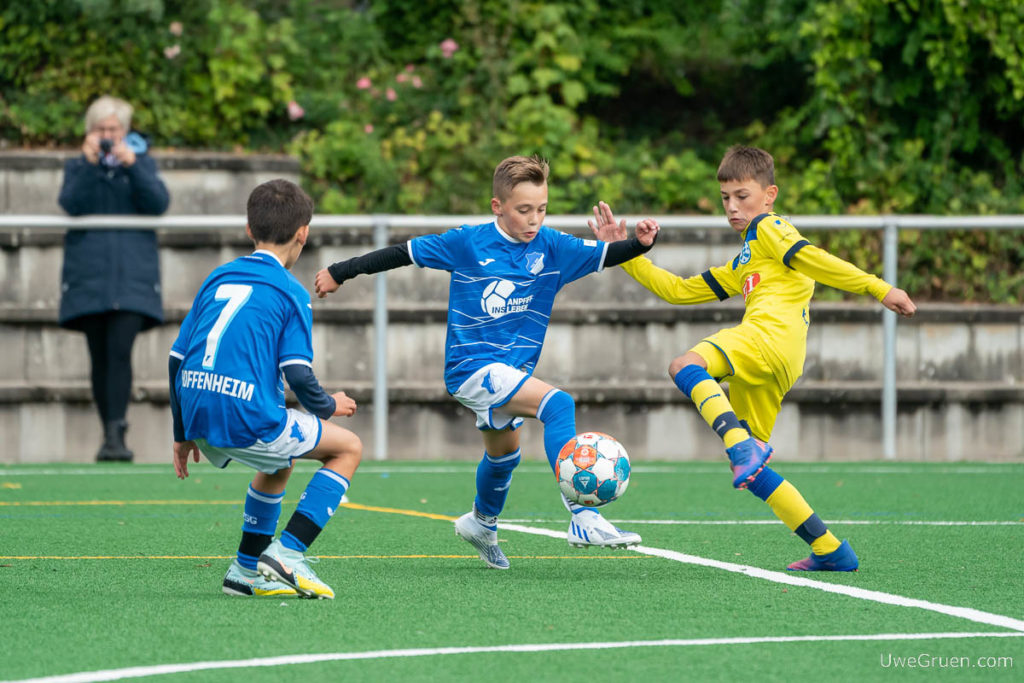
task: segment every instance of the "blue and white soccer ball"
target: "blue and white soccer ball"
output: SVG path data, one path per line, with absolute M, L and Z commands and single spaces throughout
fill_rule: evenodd
M 515 284 L 509 280 L 499 279 L 488 284 L 485 288 L 481 298 L 481 306 L 486 313 L 493 318 L 499 318 L 505 315 L 509 297 L 515 289 Z
M 629 457 L 623 446 L 609 435 L 598 432 L 584 432 L 573 438 L 561 449 L 555 465 L 555 474 L 561 491 L 570 501 L 589 507 L 602 506 L 619 498 L 627 490 L 631 470 Z

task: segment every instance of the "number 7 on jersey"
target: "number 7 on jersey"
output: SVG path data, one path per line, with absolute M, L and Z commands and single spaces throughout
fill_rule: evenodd
M 252 292 L 252 286 L 237 284 L 223 284 L 218 287 L 215 293 L 215 300 L 227 302 L 207 336 L 205 352 L 203 358 L 202 367 L 206 370 L 213 370 L 221 337 L 234 317 L 242 306 L 247 302 Z

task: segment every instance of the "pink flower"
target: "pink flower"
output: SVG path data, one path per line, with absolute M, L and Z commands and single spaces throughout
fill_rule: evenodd
M 293 121 L 296 121 L 300 119 L 304 116 L 304 109 L 296 101 L 292 100 L 287 104 L 287 111 L 289 119 Z
M 173 59 L 179 55 L 181 51 L 180 45 L 176 44 L 163 49 L 163 53 L 167 59 Z
M 439 46 L 442 52 L 443 58 L 451 58 L 454 53 L 459 49 L 459 45 L 452 38 L 447 38 L 441 42 Z
M 409 73 L 413 72 L 415 67 L 414 66 L 414 65 L 410 63 L 405 66 L 405 71 Z
M 413 87 L 418 88 L 422 88 L 422 79 L 418 75 L 414 75 L 411 80 Z
M 182 22 L 178 21 L 174 21 L 169 24 L 168 29 L 171 34 L 175 36 L 181 36 L 183 32 L 183 26 Z
M 364 127 L 364 132 L 368 134 L 371 134 L 374 130 L 374 126 L 371 124 L 366 124 Z
M 410 79 L 408 73 L 400 73 L 396 75 L 395 80 L 399 83 L 403 83 Z
M 394 89 L 389 87 L 386 91 L 385 95 L 387 100 L 394 102 L 397 98 L 397 94 Z
M 356 84 L 357 88 L 361 90 L 365 90 L 369 89 L 372 85 L 372 80 L 368 77 L 364 76 L 358 80 Z

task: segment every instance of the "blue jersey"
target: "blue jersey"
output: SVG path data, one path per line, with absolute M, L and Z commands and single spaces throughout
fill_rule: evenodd
M 312 313 L 309 294 L 292 274 L 270 252 L 258 251 L 221 266 L 211 273 L 201 287 L 171 349 L 171 354 L 183 360 L 174 385 L 181 409 L 186 440 L 204 439 L 213 446 L 238 448 L 251 446 L 256 440 L 271 441 L 280 434 L 287 422 L 282 367 L 295 363 L 312 365 Z
M 493 222 L 475 226 L 464 226 L 444 233 L 420 236 L 409 241 L 408 250 L 415 265 L 451 271 L 445 365 L 446 389 L 452 394 L 481 366 L 495 362 L 507 364 L 531 374 L 539 358 L 556 294 L 565 284 L 602 269 L 607 248 L 604 242 L 585 240 L 543 226 L 532 241 L 525 243 L 512 239 Z

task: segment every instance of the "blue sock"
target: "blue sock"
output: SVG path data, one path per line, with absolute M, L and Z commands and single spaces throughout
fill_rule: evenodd
M 496 517 L 501 513 L 507 497 L 513 470 L 521 462 L 521 449 L 516 449 L 514 452 L 495 458 L 485 453 L 477 468 L 476 477 L 476 484 L 477 492 L 475 500 L 475 507 L 478 513 L 486 517 Z
M 243 536 L 237 554 L 237 560 L 240 565 L 248 569 L 255 570 L 259 556 L 271 542 L 279 519 L 284 492 L 278 495 L 268 494 L 257 491 L 250 484 L 244 505 L 242 532 Z
M 544 425 L 544 446 L 546 455 L 553 472 L 561 448 L 576 435 L 575 414 L 575 404 L 573 398 L 565 392 L 554 388 L 543 397 L 536 416 Z
M 747 487 L 750 492 L 764 501 L 783 483 L 785 479 L 768 467 L 765 467 Z
M 294 513 L 281 537 L 282 544 L 287 548 L 304 552 L 312 543 L 337 509 L 350 483 L 348 479 L 326 468 L 322 468 L 316 472 L 306 488 Z
M 677 373 L 673 379 L 677 387 L 689 398 L 692 391 L 695 386 L 702 381 L 709 380 L 713 380 L 709 373 L 698 365 L 694 364 L 685 366 Z

